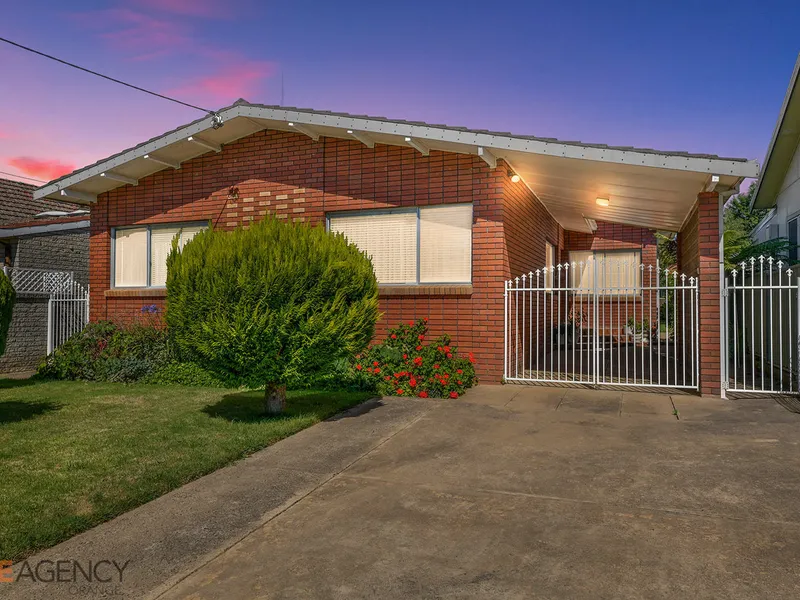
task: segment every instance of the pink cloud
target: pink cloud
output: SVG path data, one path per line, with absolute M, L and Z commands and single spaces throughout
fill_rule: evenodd
M 167 91 L 168 94 L 210 103 L 226 103 L 242 97 L 248 99 L 258 96 L 264 79 L 268 78 L 276 72 L 276 66 L 273 62 L 240 60 L 239 62 L 221 66 L 214 73 L 189 80 L 184 84 Z
M 147 8 L 180 15 L 210 18 L 211 17 L 223 18 L 230 15 L 230 2 L 222 2 L 215 0 L 138 0 L 138 4 Z
M 53 180 L 76 169 L 73 164 L 65 163 L 51 159 L 39 159 L 21 156 L 8 159 L 7 163 L 27 175 L 46 180 Z
M 11 131 L 6 129 L 0 128 L 0 139 L 12 139 L 15 137 L 14 136 Z
M 86 27 L 100 31 L 99 37 L 107 42 L 114 49 L 130 54 L 135 61 L 166 55 L 180 49 L 189 48 L 192 43 L 188 28 L 180 21 L 157 18 L 128 8 L 112 8 L 103 10 L 75 14 L 74 18 Z

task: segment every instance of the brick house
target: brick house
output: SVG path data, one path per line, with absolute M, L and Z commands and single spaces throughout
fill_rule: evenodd
M 474 352 L 482 381 L 495 383 L 503 378 L 507 320 L 504 305 L 504 282 L 518 275 L 579 257 L 589 259 L 597 253 L 620 252 L 637 264 L 656 260 L 655 229 L 680 232 L 682 266 L 693 269 L 702 285 L 701 345 L 704 362 L 700 388 L 703 393 L 719 393 L 719 193 L 754 175 L 757 165 L 746 160 L 603 146 L 338 113 L 251 104 L 241 100 L 231 106 L 47 184 L 36 191 L 36 198 L 64 198 L 91 205 L 91 319 L 134 319 L 143 304 L 165 305 L 164 262 L 170 239 L 179 234 L 183 243 L 202 227 L 235 228 L 270 214 L 288 221 L 322 225 L 343 233 L 371 256 L 380 285 L 381 320 L 378 335 L 397 322 L 428 316 L 432 334 L 449 333 L 462 350 Z
M 67 274 L 77 282 L 88 284 L 89 262 L 89 216 L 86 208 L 75 203 L 51 199 L 32 199 L 36 186 L 0 178 L 0 249 L 4 268 L 14 283 L 19 283 L 23 277 L 28 282 L 39 272 L 57 271 Z M 0 358 L 0 374 L 34 370 L 47 353 L 48 309 L 49 294 L 28 291 L 24 286 L 15 285 L 18 289 L 5 353 Z

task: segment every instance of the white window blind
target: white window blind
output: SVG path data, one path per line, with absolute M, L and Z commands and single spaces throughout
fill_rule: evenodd
M 546 251 L 545 264 L 547 271 L 545 278 L 545 287 L 549 289 L 553 287 L 553 283 L 555 279 L 553 270 L 556 263 L 555 253 L 555 249 L 554 245 L 548 242 L 545 242 L 546 247 L 545 248 Z M 564 288 L 565 282 L 560 282 L 559 286 Z
M 570 262 L 576 262 L 576 267 L 572 275 L 572 283 L 573 287 L 587 293 L 593 292 L 595 285 L 594 277 L 597 270 L 597 288 L 603 290 L 603 295 L 633 295 L 637 293 L 641 285 L 641 253 L 639 250 L 613 252 L 570 251 Z M 581 271 L 580 261 L 585 262 Z M 596 269 L 593 261 L 598 261 Z
M 416 212 L 366 214 L 330 217 L 330 230 L 344 234 L 350 243 L 354 244 L 371 258 L 378 282 L 395 284 L 404 283 L 417 283 L 417 216 Z
M 166 260 L 172 246 L 172 241 L 179 232 L 179 228 L 155 228 L 151 230 L 150 253 L 151 270 L 150 283 L 151 286 L 165 286 L 167 273 Z
M 471 261 L 472 205 L 454 205 L 450 206 L 420 208 L 420 283 L 461 283 L 471 281 Z
M 131 229 L 117 230 L 115 236 L 115 243 L 114 280 L 117 287 L 147 286 L 147 238 L 148 232 L 147 228 Z

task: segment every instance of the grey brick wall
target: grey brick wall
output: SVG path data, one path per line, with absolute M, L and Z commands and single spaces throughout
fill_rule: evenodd
M 69 230 L 63 233 L 53 233 L 19 238 L 13 246 L 13 266 L 23 268 L 63 270 L 73 272 L 76 280 L 84 285 L 88 284 L 89 267 L 88 262 L 89 234 L 88 229 L 82 230 Z M 5 353 L 0 359 L 0 373 L 7 373 L 34 370 L 46 355 L 47 345 L 47 328 L 48 298 L 44 296 L 35 296 L 18 294 L 12 317 Z

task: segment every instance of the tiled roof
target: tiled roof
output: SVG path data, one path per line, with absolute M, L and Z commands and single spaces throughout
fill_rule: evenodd
M 36 186 L 16 181 L 0 178 L 0 227 L 21 222 L 32 221 L 35 215 L 47 210 L 53 210 L 72 211 L 83 207 L 72 203 L 59 201 L 45 198 L 33 201 L 33 192 Z

